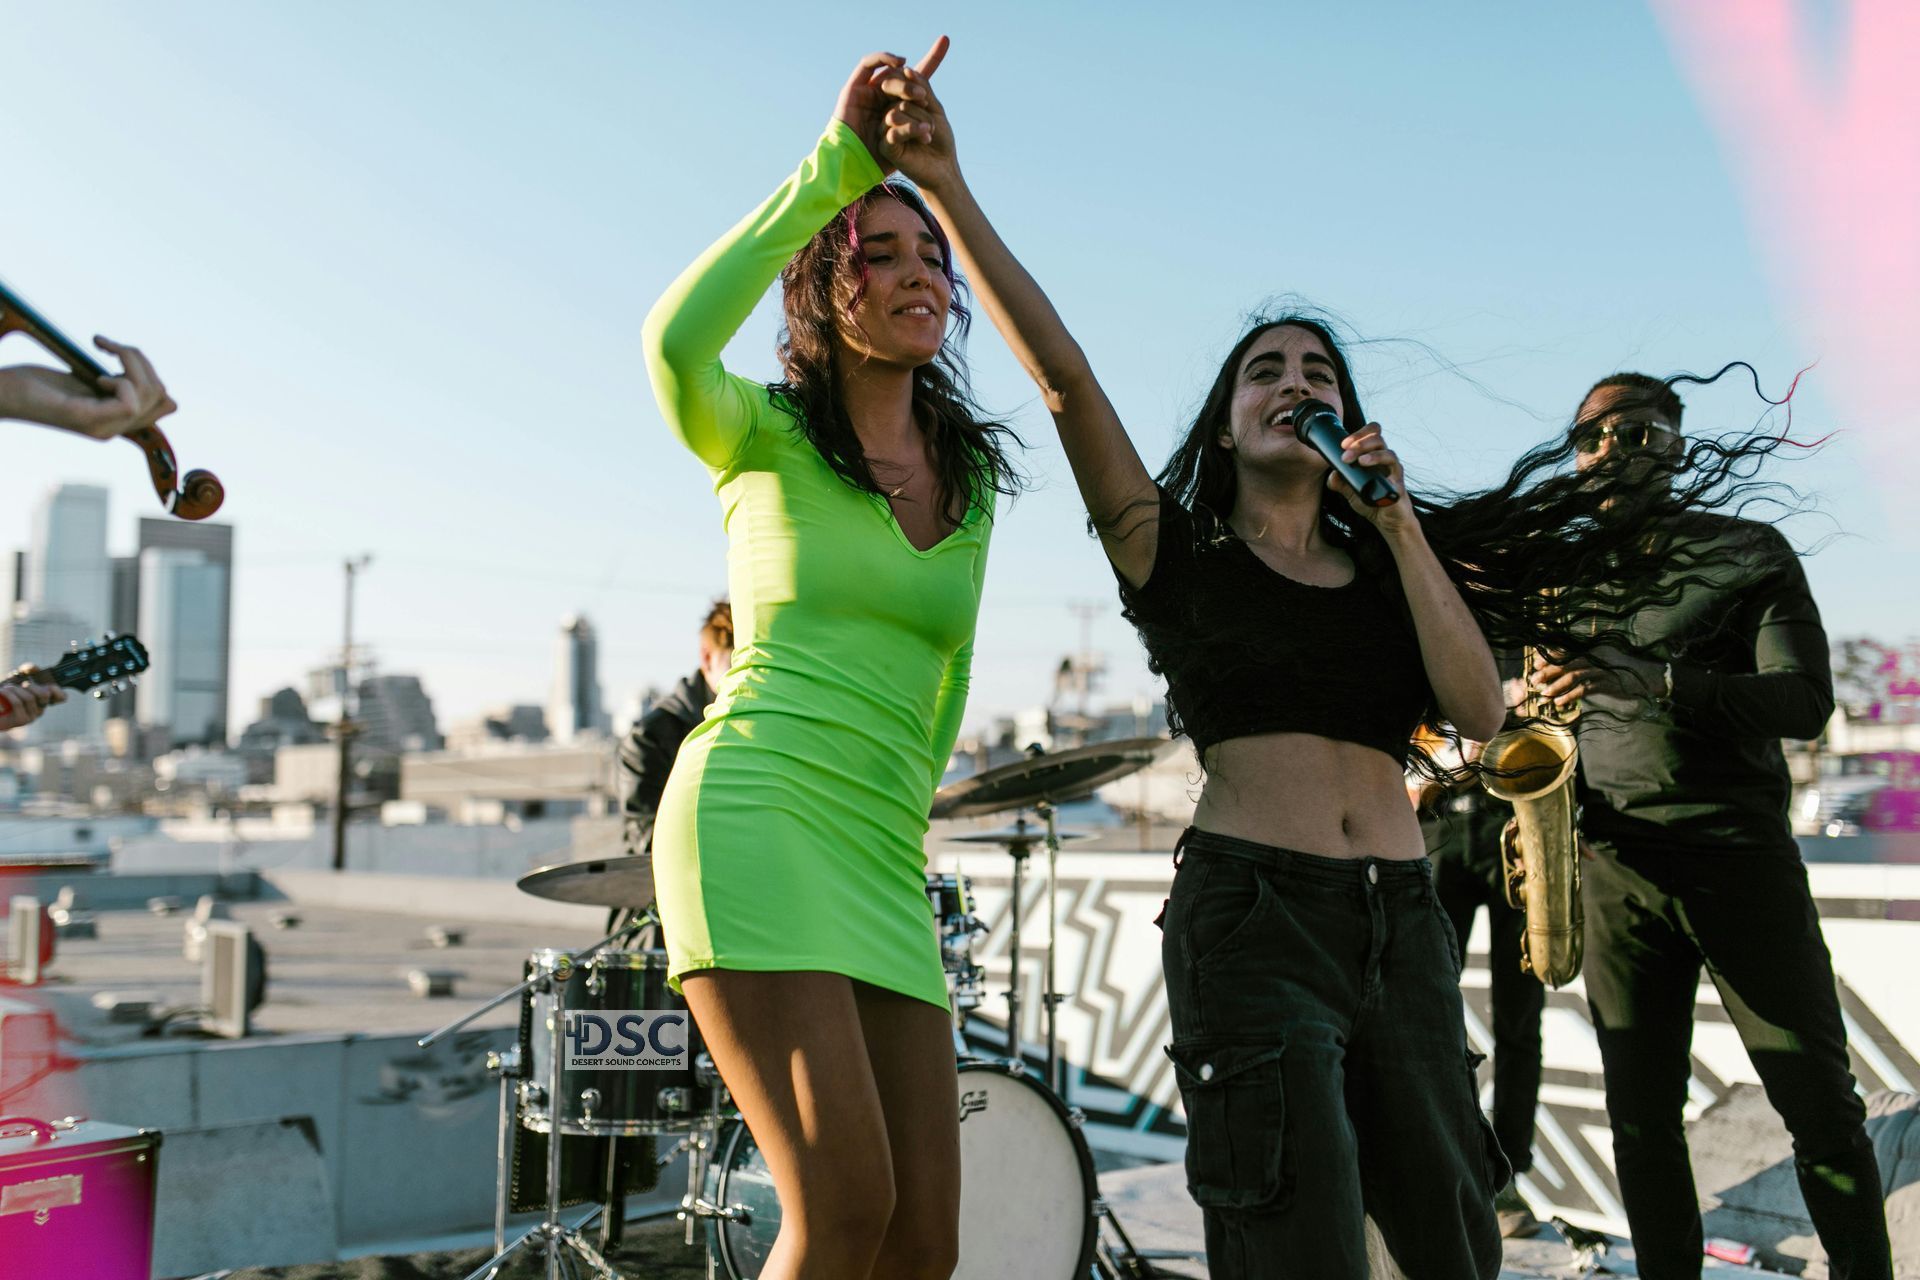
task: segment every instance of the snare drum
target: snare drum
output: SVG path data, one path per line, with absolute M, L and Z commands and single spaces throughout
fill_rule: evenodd
M 556 976 L 568 952 L 546 948 L 532 953 L 527 971 L 555 974 L 558 991 L 531 989 L 523 998 L 521 1061 L 528 1065 L 518 1088 L 520 1125 L 534 1132 L 549 1133 L 554 1126 L 554 1111 L 546 1097 L 552 1065 L 551 1031 L 557 1011 L 556 994 L 567 1011 L 613 1011 L 687 1009 L 686 1002 L 667 985 L 668 962 L 664 950 L 602 951 L 577 964 L 566 965 L 564 981 Z M 568 1068 L 562 1058 L 558 1095 L 559 1130 L 565 1135 L 624 1136 L 687 1132 L 715 1124 L 725 1097 L 698 1030 L 688 1018 L 688 1066 L 680 1069 Z
M 1097 1240 L 1094 1207 L 1098 1193 L 1092 1160 L 1076 1116 L 1036 1079 L 1002 1062 L 972 1061 L 958 1065 L 962 1179 L 959 1262 L 952 1280 L 1077 1280 L 1090 1274 Z M 707 1168 L 703 1192 L 708 1202 L 741 1212 L 707 1220 L 709 1254 L 727 1280 L 754 1280 L 761 1275 L 779 1229 L 782 1211 L 766 1164 L 746 1125 L 735 1120 L 719 1133 L 716 1161 Z

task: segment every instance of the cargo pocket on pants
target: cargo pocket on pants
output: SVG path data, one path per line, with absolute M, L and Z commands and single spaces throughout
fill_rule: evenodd
M 1190 1194 L 1203 1210 L 1271 1211 L 1283 1207 L 1292 1189 L 1284 1167 L 1286 1111 L 1281 1071 L 1284 1044 L 1227 1044 L 1197 1040 L 1168 1047 L 1187 1115 L 1186 1169 Z
M 1466 1056 L 1466 1078 L 1469 1109 L 1473 1123 L 1469 1131 L 1470 1140 L 1477 1142 L 1487 1187 L 1489 1194 L 1496 1195 L 1513 1179 L 1512 1169 L 1494 1130 L 1481 1108 L 1479 1098 L 1478 1069 L 1487 1060 L 1486 1056 L 1469 1049 Z M 1470 1162 L 1474 1157 L 1470 1149 L 1465 1156 Z

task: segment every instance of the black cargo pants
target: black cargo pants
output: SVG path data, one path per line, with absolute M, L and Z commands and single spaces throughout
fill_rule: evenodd
M 1465 1033 L 1454 940 L 1435 896 L 1427 860 L 1328 859 L 1189 829 L 1176 856 L 1178 869 L 1164 915 L 1163 964 L 1172 1023 L 1172 1056 L 1188 1119 L 1187 1171 L 1190 1191 L 1204 1212 L 1209 1271 L 1216 1280 L 1281 1277 L 1361 1280 L 1368 1275 L 1364 1221 L 1373 1218 L 1397 1266 L 1411 1280 L 1489 1280 L 1498 1272 L 1502 1248 L 1491 1200 L 1510 1172 L 1478 1105 Z

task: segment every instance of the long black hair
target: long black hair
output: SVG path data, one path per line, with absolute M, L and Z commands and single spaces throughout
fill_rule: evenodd
M 1010 454 L 1021 443 L 1009 427 L 985 413 L 973 398 L 961 350 L 972 321 L 964 282 L 956 273 L 951 245 L 943 228 L 910 185 L 890 179 L 844 208 L 791 259 L 782 272 L 784 323 L 777 348 L 786 378 L 768 388 L 774 403 L 791 411 L 801 432 L 836 473 L 852 487 L 886 498 L 889 492 L 876 479 L 844 405 L 834 372 L 846 349 L 838 334 L 864 295 L 868 275 L 857 229 L 861 215 L 876 200 L 894 200 L 922 218 L 939 245 L 944 274 L 952 289 L 951 328 L 934 359 L 913 371 L 913 410 L 930 437 L 947 519 L 957 525 L 992 492 L 1012 497 L 1023 482 Z
M 1411 495 L 1428 544 L 1474 614 L 1494 652 L 1515 655 L 1531 647 L 1611 668 L 1619 655 L 1654 657 L 1629 626 L 1644 609 L 1673 605 L 1688 588 L 1707 583 L 1738 589 L 1777 570 L 1780 540 L 1770 526 L 1740 520 L 1756 503 L 1795 507 L 1799 497 L 1787 486 L 1757 477 L 1763 463 L 1785 447 L 1807 448 L 1784 434 L 1757 429 L 1685 440 L 1669 457 L 1614 451 L 1579 470 L 1571 464 L 1599 426 L 1637 413 L 1663 413 L 1677 430 L 1683 408 L 1676 386 L 1711 384 L 1739 368 L 1753 378 L 1755 393 L 1772 408 L 1788 404 L 1765 396 L 1753 367 L 1737 361 L 1708 376 L 1680 373 L 1662 379 L 1635 373 L 1612 374 L 1591 388 L 1562 432 L 1524 454 L 1495 488 L 1462 494 Z M 1157 482 L 1192 512 L 1202 540 L 1228 539 L 1237 483 L 1233 451 L 1220 443 L 1245 355 L 1263 334 L 1283 326 L 1297 327 L 1320 339 L 1333 364 L 1343 420 L 1354 430 L 1366 421 L 1347 357 L 1329 319 L 1310 311 L 1292 310 L 1256 317 L 1232 347 Z M 1320 500 L 1322 534 L 1404 609 L 1405 599 L 1385 539 L 1342 498 L 1327 489 Z M 1258 662 L 1243 640 L 1199 638 L 1216 649 L 1207 660 L 1232 665 Z M 1425 778 L 1459 781 L 1424 745 L 1410 745 L 1410 764 Z M 1459 740 L 1429 704 L 1422 721 L 1430 739 Z M 1159 672 L 1151 626 L 1129 613 L 1148 645 L 1150 667 Z M 1123 512 L 1113 523 L 1126 527 L 1144 513 Z M 1169 708 L 1170 725 L 1182 731 L 1177 709 Z

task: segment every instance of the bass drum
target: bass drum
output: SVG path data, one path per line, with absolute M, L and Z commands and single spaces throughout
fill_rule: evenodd
M 1090 1154 L 1075 1117 L 1037 1080 L 998 1061 L 970 1061 L 959 1065 L 962 1190 L 959 1263 L 952 1280 L 1077 1280 L 1090 1274 L 1097 1239 L 1093 1208 L 1098 1193 Z M 735 1121 L 719 1134 L 717 1160 L 707 1168 L 705 1196 L 712 1203 L 740 1211 L 734 1220 L 708 1219 L 708 1251 L 728 1280 L 758 1280 L 780 1227 L 781 1209 L 765 1162 L 745 1124 Z

